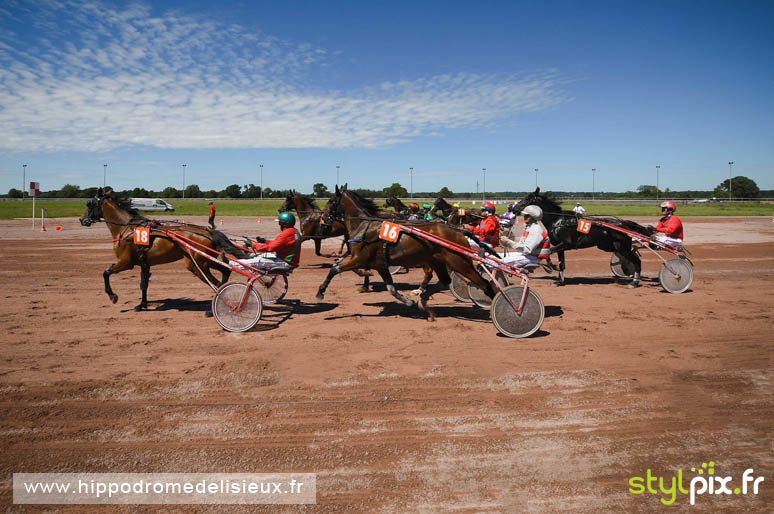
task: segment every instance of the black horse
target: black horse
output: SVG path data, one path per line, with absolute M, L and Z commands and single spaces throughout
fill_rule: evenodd
M 587 248 L 595 246 L 604 251 L 614 253 L 620 258 L 623 269 L 629 271 L 633 278 L 630 287 L 638 287 L 641 270 L 641 261 L 637 253 L 633 250 L 631 237 L 623 233 L 593 223 L 587 234 L 578 231 L 578 217 L 571 211 L 563 211 L 557 201 L 537 188 L 534 192 L 529 194 L 513 207 L 512 211 L 519 213 L 528 205 L 536 205 L 543 210 L 543 224 L 546 228 L 550 240 L 552 253 L 559 253 L 559 285 L 564 285 L 565 251 L 570 250 Z M 649 227 L 645 227 L 634 222 L 613 217 L 586 217 L 590 219 L 597 219 L 648 236 L 653 232 Z

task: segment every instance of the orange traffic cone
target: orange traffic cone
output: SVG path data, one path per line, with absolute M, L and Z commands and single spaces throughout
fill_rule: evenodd
M 55 230 L 57 231 L 61 231 L 62 229 L 62 227 L 60 226 L 56 226 Z

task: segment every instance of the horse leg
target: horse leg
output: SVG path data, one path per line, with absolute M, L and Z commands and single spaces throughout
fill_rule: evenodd
M 321 251 L 321 239 L 317 238 L 316 238 L 314 239 L 313 239 L 315 247 L 315 255 L 318 256 L 322 256 Z
M 427 306 L 428 299 L 434 294 L 438 292 L 447 290 L 449 287 L 451 282 L 451 278 L 444 264 L 433 267 L 429 266 L 425 267 L 425 278 L 429 281 L 428 276 L 432 276 L 434 270 L 438 278 L 438 282 L 433 286 L 428 288 L 426 283 L 424 283 L 425 286 L 420 296 L 419 308 L 427 312 L 429 317 L 429 321 L 435 321 L 436 317 L 434 311 Z
M 565 251 L 561 250 L 559 253 L 559 268 L 558 281 L 557 285 L 561 286 L 565 286 L 565 277 L 564 273 L 565 267 Z
M 429 283 L 433 275 L 433 271 L 432 267 L 426 265 L 423 266 L 424 272 L 424 276 L 423 280 L 420 285 L 417 289 L 411 291 L 412 294 L 419 295 L 423 294 L 427 289 Z
M 113 304 L 117 303 L 118 297 L 113 291 L 110 285 L 110 280 L 109 278 L 111 274 L 115 274 L 133 267 L 133 265 L 130 258 L 128 259 L 121 259 L 107 268 L 103 273 L 103 277 L 105 286 L 105 291 Z
M 632 281 L 628 286 L 630 288 L 635 288 L 640 286 L 641 265 L 641 261 L 638 255 L 632 250 L 631 241 L 627 242 L 618 242 L 614 243 L 614 248 L 616 252 L 621 258 L 625 269 L 627 268 L 626 264 L 631 264 L 634 269 L 634 273 Z
M 417 305 L 415 301 L 405 297 L 398 292 L 394 285 L 393 279 L 388 269 L 379 269 L 378 272 L 384 281 L 387 289 L 390 293 L 394 297 L 399 300 L 405 305 L 411 307 Z
M 324 294 L 333 277 L 344 271 L 353 271 L 362 267 L 362 264 L 353 255 L 343 260 L 338 262 L 330 269 L 328 274 L 319 287 L 316 298 L 319 302 L 324 299 Z
M 141 294 L 141 303 L 134 307 L 134 311 L 139 311 L 143 310 L 147 308 L 147 291 L 149 283 L 149 279 L 151 275 L 149 265 L 143 265 L 141 268 L 140 284 Z
M 626 258 L 634 265 L 634 273 L 632 281 L 627 287 L 635 288 L 640 286 L 641 270 L 641 261 L 639 257 L 635 252 L 630 249 L 626 254 Z
M 219 285 L 226 283 L 229 279 L 232 272 L 232 269 L 228 265 L 228 258 L 222 253 L 218 259 L 227 266 L 219 266 L 219 270 L 221 274 L 221 279 Z

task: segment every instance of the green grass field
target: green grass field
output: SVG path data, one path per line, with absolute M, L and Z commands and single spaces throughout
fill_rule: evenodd
M 774 216 L 774 204 L 752 203 L 713 203 L 694 205 L 678 205 L 678 214 L 682 216 Z M 267 216 L 276 215 L 283 200 L 227 200 L 215 201 L 218 216 Z M 609 215 L 625 217 L 638 216 L 661 216 L 657 205 L 630 205 L 584 204 L 587 215 Z M 50 201 L 36 201 L 36 217 L 40 217 L 40 208 L 46 208 L 46 217 L 80 217 L 84 214 L 86 200 Z M 180 200 L 168 200 L 176 209 L 172 216 L 206 216 L 208 212 L 208 200 Z M 31 200 L 22 201 L 0 201 L 0 219 L 31 218 L 32 204 Z M 461 202 L 463 208 L 475 208 L 471 202 Z M 562 207 L 567 210 L 571 210 L 575 203 L 565 203 Z M 497 204 L 498 213 L 502 213 L 506 206 Z M 160 213 L 148 213 L 149 218 L 161 214 Z M 324 206 L 324 201 L 318 201 L 319 206 Z M 383 201 L 376 201 L 381 205 Z

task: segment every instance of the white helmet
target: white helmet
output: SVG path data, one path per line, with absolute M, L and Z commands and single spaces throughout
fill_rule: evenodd
M 523 209 L 521 213 L 523 215 L 527 215 L 536 221 L 540 221 L 543 216 L 543 212 L 541 208 L 536 205 L 529 205 Z

